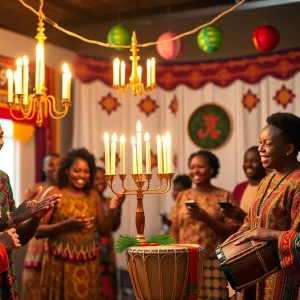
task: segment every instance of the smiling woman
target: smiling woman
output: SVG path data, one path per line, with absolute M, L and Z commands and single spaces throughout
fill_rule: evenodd
M 296 241 L 299 241 L 300 223 L 300 164 L 297 160 L 297 156 L 300 150 L 300 141 L 299 137 L 300 129 L 300 118 L 295 115 L 288 113 L 277 113 L 267 117 L 267 124 L 260 133 L 260 145 L 258 149 L 260 154 L 262 163 L 265 168 L 274 169 L 274 172 L 264 178 L 259 186 L 258 191 L 254 199 L 249 213 L 245 220 L 243 225 L 238 232 L 230 237 L 231 239 L 250 229 L 254 229 L 242 238 L 236 243 L 239 244 L 252 239 L 264 241 L 271 241 L 279 254 L 282 270 L 257 283 L 256 287 L 253 292 L 257 294 L 252 299 L 274 300 L 275 299 L 287 299 L 294 300 L 298 299 L 298 294 L 300 282 L 300 276 L 299 245 L 296 245 Z M 244 299 L 250 299 L 245 291 Z
M 45 256 L 43 261 L 40 299 L 72 299 L 76 300 L 81 299 L 104 299 L 101 287 L 98 246 L 95 240 L 97 232 L 104 236 L 108 235 L 112 230 L 113 211 L 121 205 L 122 201 L 121 197 L 116 197 L 111 200 L 107 214 L 105 214 L 98 193 L 92 187 L 95 171 L 95 157 L 84 148 L 70 150 L 66 156 L 62 158 L 58 172 L 58 182 L 57 186 L 50 188 L 44 195 L 50 195 L 59 191 L 62 195 L 61 204 L 54 210 L 50 211 L 43 221 L 36 234 L 36 238 L 48 238 L 47 248 L 48 252 Z
M 222 200 L 232 203 L 231 194 L 226 190 L 216 187 L 211 184 L 211 179 L 218 175 L 220 165 L 217 157 L 209 151 L 199 151 L 192 154 L 188 160 L 189 174 L 194 187 L 183 191 L 178 195 L 172 212 L 170 218 L 172 222 L 170 233 L 179 243 L 190 244 L 197 244 L 203 247 L 205 252 L 203 285 L 200 290 L 199 299 L 229 299 L 227 287 L 227 281 L 219 265 L 215 252 L 215 248 L 227 238 L 231 234 L 239 228 L 239 223 L 229 218 L 225 217 L 218 202 Z M 186 207 L 186 200 L 194 200 L 198 208 Z

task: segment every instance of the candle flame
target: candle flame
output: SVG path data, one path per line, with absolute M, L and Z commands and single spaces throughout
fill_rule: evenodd
M 115 133 L 113 133 L 112 138 L 112 142 L 117 142 L 117 134 Z
M 68 64 L 66 63 L 64 63 L 62 67 L 62 71 L 65 73 L 71 73 L 69 71 Z
M 104 141 L 107 142 L 109 141 L 109 136 L 107 132 L 105 132 L 104 135 Z
M 138 121 L 136 125 L 136 130 L 137 132 L 141 132 L 142 130 L 142 126 L 140 121 Z
M 149 142 L 150 140 L 150 136 L 148 132 L 146 132 L 144 136 L 145 142 Z
M 12 70 L 11 69 L 7 69 L 6 73 L 7 77 L 12 78 L 13 74 Z
M 157 143 L 161 144 L 162 140 L 161 141 L 161 136 L 159 135 L 157 135 Z
M 125 136 L 123 133 L 120 138 L 120 142 L 121 144 L 125 144 Z
M 135 136 L 132 136 L 131 139 L 131 144 L 134 145 L 136 144 L 136 141 Z
M 26 67 L 28 67 L 29 61 L 27 56 L 25 55 L 24 54 L 23 61 L 23 65 Z
M 21 67 L 22 65 L 22 58 L 18 58 L 16 62 L 17 67 Z

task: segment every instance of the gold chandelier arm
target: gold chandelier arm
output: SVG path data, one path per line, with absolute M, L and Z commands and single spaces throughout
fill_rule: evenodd
M 70 104 L 70 100 L 67 102 L 63 104 L 65 110 L 61 111 L 56 110 L 56 99 L 52 95 L 48 95 L 45 99 L 46 104 L 48 104 L 49 108 L 48 110 L 50 115 L 53 119 L 58 119 L 62 118 L 67 114 Z
M 10 114 L 14 119 L 19 121 L 27 119 L 28 118 L 22 117 L 21 118 L 16 116 L 15 116 L 13 112 L 14 110 L 12 106 L 10 108 Z
M 19 106 L 19 108 L 21 112 L 25 119 L 32 119 L 34 117 L 35 113 L 36 99 L 35 94 L 32 94 L 28 96 L 28 104 L 25 109 L 25 106 L 20 103 L 23 101 L 20 101 Z

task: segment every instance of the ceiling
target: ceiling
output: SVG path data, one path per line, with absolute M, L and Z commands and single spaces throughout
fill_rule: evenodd
M 114 24 L 122 22 L 125 25 L 133 25 L 133 28 L 146 25 L 150 26 L 164 21 L 179 22 L 183 28 L 186 21 L 193 18 L 199 20 L 201 16 L 209 16 L 209 19 L 234 5 L 238 0 L 44 0 L 43 11 L 47 17 L 67 29 L 83 35 L 89 34 L 96 27 L 105 32 Z M 2 1 L 1 10 L 0 27 L 32 37 L 36 34 L 37 18 L 30 10 L 26 8 L 17 0 L 11 0 L 7 1 Z M 68 36 L 47 24 L 46 27 L 46 33 L 49 42 L 75 51 L 79 51 L 82 42 L 72 37 Z M 300 5 L 300 0 L 248 0 L 238 9 L 242 10 L 253 9 L 299 2 Z M 23 0 L 29 5 L 38 11 L 39 4 L 39 0 Z M 95 37 L 91 37 L 99 40 L 100 36 Z

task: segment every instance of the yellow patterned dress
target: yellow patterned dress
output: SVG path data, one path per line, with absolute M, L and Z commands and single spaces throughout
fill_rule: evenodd
M 41 288 L 41 292 L 40 299 L 59 300 L 94 300 L 103 299 L 101 288 L 99 261 L 99 248 L 96 244 L 95 239 L 97 230 L 96 225 L 89 229 L 80 229 L 67 231 L 58 235 L 54 238 L 49 238 L 47 246 L 47 254 L 44 256 L 42 269 Z M 95 200 L 87 196 L 82 198 L 67 197 L 63 195 L 60 202 L 55 208 L 49 224 L 54 224 L 60 222 L 77 215 L 83 215 L 97 219 L 97 204 Z

